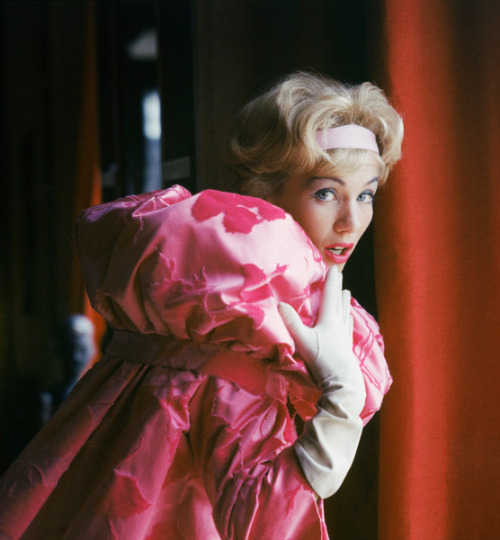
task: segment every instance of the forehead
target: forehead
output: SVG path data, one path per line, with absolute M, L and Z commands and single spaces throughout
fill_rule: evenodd
M 354 173 L 365 166 L 372 166 L 377 176 L 382 175 L 383 169 L 383 165 L 379 157 L 373 152 L 368 150 L 346 149 L 327 151 L 330 156 L 330 160 L 322 160 L 310 173 L 311 176 L 325 176 L 339 178 Z

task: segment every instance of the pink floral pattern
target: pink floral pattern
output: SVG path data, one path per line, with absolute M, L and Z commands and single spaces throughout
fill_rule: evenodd
M 205 190 L 197 199 L 192 209 L 192 214 L 195 219 L 200 222 L 210 219 L 221 214 L 223 215 L 223 224 L 226 231 L 230 233 L 238 233 L 249 234 L 255 225 L 263 221 L 272 221 L 278 219 L 285 219 L 285 212 L 280 208 L 268 204 L 260 199 L 253 199 L 251 205 L 245 205 L 241 203 L 248 203 L 248 199 L 242 199 L 242 197 L 233 193 L 223 193 L 210 190 Z
M 277 305 L 282 299 L 294 306 L 306 324 L 314 323 L 326 271 L 320 255 L 300 227 L 280 209 L 260 199 L 210 191 L 193 196 L 177 185 L 169 190 L 123 199 L 86 210 L 77 220 L 75 234 L 91 303 L 116 330 L 103 358 L 83 378 L 49 424 L 36 437 L 0 481 L 0 538 L 143 539 L 279 539 L 302 540 L 327 538 L 322 505 L 300 471 L 292 446 L 298 434 L 287 404 L 292 404 L 298 416 L 312 417 L 319 394 L 279 316 Z M 354 349 L 366 381 L 367 399 L 362 415 L 365 422 L 375 413 L 391 383 L 376 322 L 353 300 Z

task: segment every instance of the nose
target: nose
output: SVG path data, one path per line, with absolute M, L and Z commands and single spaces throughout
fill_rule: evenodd
M 355 232 L 359 229 L 360 225 L 360 221 L 359 210 L 354 202 L 346 201 L 339 209 L 334 222 L 334 230 L 337 232 L 346 232 L 350 233 Z

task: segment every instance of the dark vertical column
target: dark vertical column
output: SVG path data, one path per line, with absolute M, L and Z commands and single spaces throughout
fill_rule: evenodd
M 143 192 L 146 188 L 146 142 L 143 130 L 143 99 L 146 92 L 158 89 L 156 17 L 156 3 L 149 0 L 142 2 L 126 0 L 119 2 L 97 2 L 98 63 L 101 139 L 101 159 L 103 174 L 104 199 L 109 200 L 126 194 Z
M 161 100 L 162 152 L 163 186 L 167 187 L 175 183 L 180 183 L 192 191 L 197 191 L 195 152 L 193 67 L 192 10 L 191 2 L 186 0 L 165 0 L 158 3 L 157 10 L 159 87 Z

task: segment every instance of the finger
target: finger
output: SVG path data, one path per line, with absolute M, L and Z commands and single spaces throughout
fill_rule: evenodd
M 343 290 L 342 293 L 342 315 L 343 321 L 347 323 L 349 321 L 351 304 L 351 294 L 349 290 Z
M 302 343 L 305 339 L 308 327 L 303 324 L 298 314 L 293 307 L 286 303 L 280 302 L 278 305 L 278 310 L 288 331 L 296 344 Z
M 318 322 L 323 322 L 327 324 L 333 319 L 334 319 L 341 304 L 342 276 L 339 270 L 333 265 L 329 270 L 326 278 L 322 296 L 318 319 Z
M 352 349 L 354 339 L 353 336 L 353 319 L 352 315 L 349 315 L 349 334 L 351 337 L 351 347 Z

